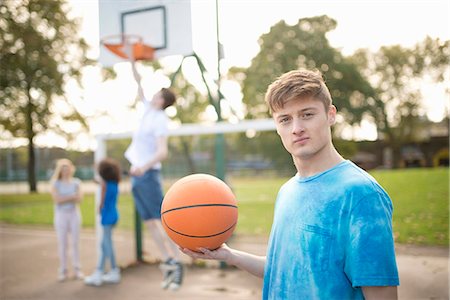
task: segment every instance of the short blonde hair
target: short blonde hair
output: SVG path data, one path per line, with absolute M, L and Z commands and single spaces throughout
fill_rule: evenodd
M 72 162 L 68 159 L 58 159 L 56 162 L 56 166 L 53 174 L 51 178 L 51 182 L 55 182 L 60 179 L 61 179 L 61 172 L 63 167 L 68 167 L 70 171 L 70 177 L 73 177 L 74 172 L 75 174 L 76 169 Z
M 282 75 L 269 86 L 266 93 L 265 100 L 269 107 L 271 114 L 284 107 L 284 104 L 292 100 L 298 100 L 311 97 L 324 103 L 325 111 L 327 111 L 332 103 L 332 99 L 329 91 L 324 81 L 320 72 L 316 72 L 304 69 L 297 70 L 291 71 Z

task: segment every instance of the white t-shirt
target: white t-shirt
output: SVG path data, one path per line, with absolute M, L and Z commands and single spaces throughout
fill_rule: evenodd
M 150 102 L 145 99 L 143 100 L 144 106 L 144 112 L 140 121 L 138 129 L 134 132 L 131 143 L 125 153 L 125 156 L 132 165 L 136 167 L 140 167 L 144 165 L 152 159 L 157 149 L 157 140 L 159 137 L 168 135 L 168 127 L 169 119 L 163 110 L 157 110 L 153 108 Z M 161 169 L 161 163 L 158 163 L 153 166 L 153 169 Z

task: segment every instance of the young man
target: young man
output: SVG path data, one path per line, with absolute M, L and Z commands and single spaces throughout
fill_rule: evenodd
M 164 289 L 168 288 L 172 290 L 178 289 L 182 283 L 183 275 L 183 267 L 179 258 L 179 251 L 175 244 L 168 238 L 162 226 L 160 213 L 163 196 L 160 173 L 161 163 L 167 156 L 168 152 L 167 140 L 169 120 L 164 110 L 175 103 L 176 97 L 170 90 L 164 88 L 154 95 L 151 101 L 146 100 L 141 84 L 141 78 L 136 69 L 135 61 L 131 60 L 133 74 L 138 86 L 138 95 L 144 105 L 144 112 L 138 128 L 133 135 L 132 142 L 124 154 L 131 164 L 130 173 L 132 177 L 132 191 L 135 204 L 137 210 L 147 227 L 164 260 L 160 267 L 164 274 L 164 278 L 161 285 Z
M 378 183 L 368 174 L 338 153 L 332 143 L 331 126 L 335 123 L 336 109 L 321 75 L 307 70 L 296 70 L 285 74 L 269 86 L 266 96 L 266 101 L 272 113 L 278 133 L 285 148 L 291 154 L 298 173 L 281 187 L 277 197 L 272 228 L 266 257 L 256 256 L 230 248 L 225 245 L 214 251 L 199 248 L 200 253 L 182 249 L 184 253 L 196 258 L 223 260 L 264 279 L 262 299 L 396 299 L 399 282 L 395 256 L 392 228 L 392 204 L 390 198 Z

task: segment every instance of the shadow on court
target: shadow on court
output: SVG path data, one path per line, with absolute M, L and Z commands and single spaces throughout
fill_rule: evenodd
M 180 290 L 175 292 L 162 290 L 160 286 L 162 276 L 156 263 L 134 264 L 134 248 L 133 233 L 125 231 L 117 231 L 114 237 L 118 263 L 122 268 L 122 280 L 120 284 L 97 287 L 85 286 L 83 282 L 72 279 L 59 283 L 56 279 L 58 263 L 55 232 L 50 228 L 35 228 L 1 224 L 0 229 L 0 252 L 1 256 L 0 299 L 110 299 L 221 299 L 261 299 L 261 291 L 262 283 L 260 279 L 234 268 L 220 269 L 218 263 L 210 262 L 204 266 L 192 266 L 190 258 L 183 256 L 184 261 L 189 265 L 186 269 L 184 283 Z M 448 283 L 448 247 L 420 247 L 397 245 L 397 258 L 400 274 L 399 299 L 448 299 L 449 294 Z M 94 231 L 83 229 L 81 237 L 81 259 L 84 273 L 88 274 L 93 271 L 96 261 L 96 244 Z M 232 247 L 257 254 L 264 254 L 267 240 L 263 238 L 247 237 L 234 237 L 230 243 Z M 155 261 L 156 257 L 149 254 L 155 247 L 149 239 L 145 239 L 144 247 L 146 260 Z

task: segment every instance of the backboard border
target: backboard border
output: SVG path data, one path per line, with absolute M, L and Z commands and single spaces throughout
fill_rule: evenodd
M 151 45 L 154 49 L 155 50 L 159 50 L 166 49 L 167 47 L 167 18 L 166 7 L 163 5 L 158 5 L 160 6 L 155 6 L 146 8 L 142 8 L 134 10 L 126 11 L 122 12 L 120 18 L 121 22 L 120 24 L 121 30 L 121 34 L 124 35 L 126 30 L 125 25 L 125 17 L 132 14 L 150 11 L 153 10 L 160 10 L 161 8 L 163 15 L 163 37 L 164 41 L 162 46 L 154 47 Z

